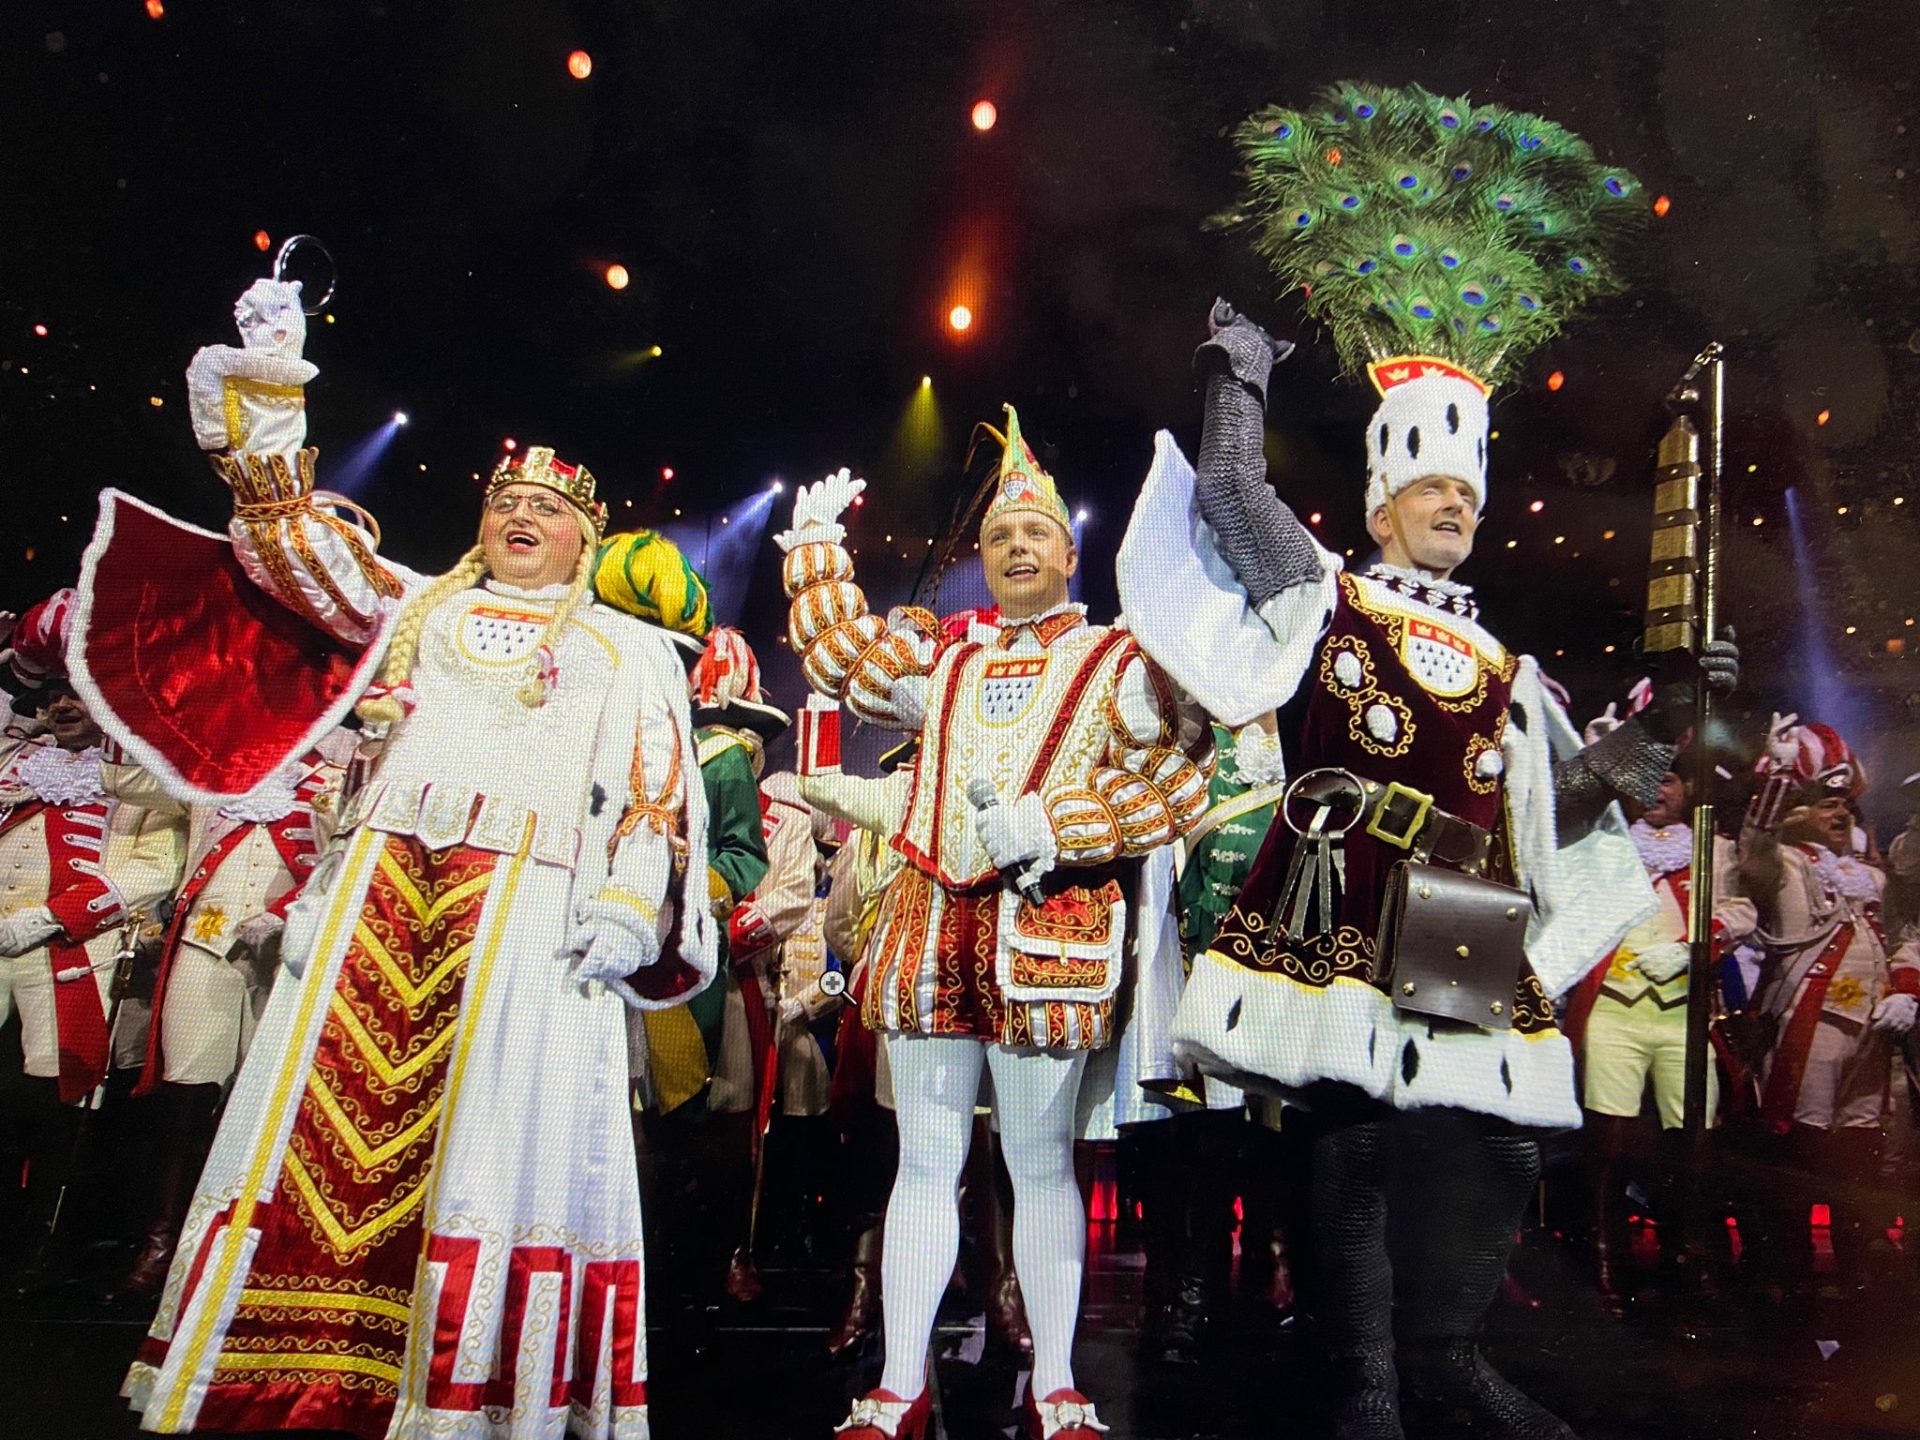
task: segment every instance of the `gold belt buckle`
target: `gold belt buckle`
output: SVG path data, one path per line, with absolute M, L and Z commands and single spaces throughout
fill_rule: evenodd
M 1387 844 L 1403 850 L 1411 850 L 1415 840 L 1434 807 L 1434 797 L 1396 781 L 1387 784 L 1368 819 L 1366 833 Z M 1415 809 L 1411 819 L 1400 833 L 1392 833 L 1383 827 L 1382 821 L 1392 803 L 1402 798 L 1415 801 Z

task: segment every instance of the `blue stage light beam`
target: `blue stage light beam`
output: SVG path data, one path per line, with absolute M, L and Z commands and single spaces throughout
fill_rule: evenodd
M 675 543 L 707 580 L 716 623 L 737 625 L 744 608 L 764 538 L 775 509 L 775 503 L 784 493 L 784 484 L 777 479 L 722 513 L 688 517 L 662 525 L 659 531 Z
M 356 442 L 328 468 L 324 478 L 324 486 L 341 494 L 351 496 L 363 493 L 374 477 L 380 463 L 398 432 L 409 424 L 409 417 L 405 411 L 396 411 L 389 419 Z
M 1799 618 L 1800 664 L 1811 707 L 1800 711 L 1802 720 L 1824 722 L 1848 737 L 1863 733 L 1856 699 L 1836 663 L 1827 636 L 1827 620 L 1816 578 L 1820 572 L 1806 518 L 1802 513 L 1796 486 L 1785 491 L 1786 513 L 1793 552 Z

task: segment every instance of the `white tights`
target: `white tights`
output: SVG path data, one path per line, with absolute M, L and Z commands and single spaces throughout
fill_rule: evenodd
M 956 1263 L 959 1235 L 958 1184 L 968 1150 L 983 1063 L 991 1070 L 1004 1153 L 1014 1190 L 1012 1249 L 1035 1348 L 1031 1392 L 1041 1398 L 1072 1384 L 1071 1350 L 1084 1266 L 1085 1213 L 1072 1162 L 1076 1104 L 1086 1054 L 984 1044 L 965 1036 L 886 1035 L 898 1116 L 899 1164 L 887 1211 L 882 1262 L 885 1362 L 880 1386 L 904 1398 L 918 1397 L 926 1382 L 927 1349 L 935 1314 Z

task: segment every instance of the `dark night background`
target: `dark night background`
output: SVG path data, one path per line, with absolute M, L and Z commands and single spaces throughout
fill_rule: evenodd
M 1470 567 L 1495 632 L 1544 658 L 1587 717 L 1632 683 L 1661 395 L 1708 338 L 1730 348 L 1726 600 L 1750 667 L 1735 719 L 1751 737 L 1773 706 L 1836 723 L 1866 754 L 1884 817 L 1894 780 L 1920 766 L 1914 445 L 1920 364 L 1912 86 L 1920 51 L 1909 8 L 1895 3 L 1252 3 L 657 3 L 168 0 L 158 21 L 136 0 L 15 1 L 0 21 L 0 442 L 7 497 L 0 603 L 18 609 L 74 576 L 98 485 L 118 484 L 197 522 L 219 525 L 225 497 L 191 443 L 181 372 L 196 345 L 231 341 L 230 302 L 268 263 L 252 236 L 315 232 L 339 260 L 335 323 L 311 323 L 311 435 L 328 470 L 399 407 L 413 416 L 357 493 L 384 522 L 390 554 L 437 569 L 469 542 L 481 473 L 507 437 L 550 443 L 593 468 L 620 524 L 717 514 L 764 487 L 850 464 L 872 484 L 853 536 L 876 598 L 902 598 L 953 501 L 970 426 L 1009 400 L 1071 503 L 1088 507 L 1086 596 L 1098 617 L 1113 610 L 1111 560 L 1159 425 L 1193 439 L 1199 416 L 1187 361 L 1217 291 L 1304 344 L 1276 378 L 1271 448 L 1281 492 L 1338 548 L 1364 546 L 1358 436 L 1370 404 L 1236 239 L 1201 228 L 1235 186 L 1224 129 L 1261 102 L 1299 102 L 1333 79 L 1409 82 L 1551 114 L 1673 201 L 1629 261 L 1635 284 L 1538 356 L 1496 404 L 1491 509 Z M 780 648 L 776 549 L 765 543 L 751 564 L 716 564 L 717 600 L 763 650 L 778 700 L 798 701 L 798 677 Z M 942 428 L 932 464 L 901 448 L 920 375 L 931 375 Z M 999 106 L 998 127 L 978 134 L 967 111 L 982 96 Z M 1788 486 L 1805 525 L 1799 572 L 1787 522 Z M 978 319 L 958 340 L 943 319 L 963 299 Z M 594 59 L 585 83 L 566 73 L 576 47 Z M 600 276 L 617 260 L 634 280 L 617 293 Z

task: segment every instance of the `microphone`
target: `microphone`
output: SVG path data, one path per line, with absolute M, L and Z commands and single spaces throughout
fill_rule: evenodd
M 1044 904 L 1044 896 L 1037 880 L 1027 875 L 1025 870 L 1002 867 L 1000 871 L 1004 883 L 1015 890 L 1029 905 L 1037 909 Z M 997 788 L 984 776 L 976 775 L 967 783 L 966 792 L 969 800 L 978 810 L 985 811 L 999 806 L 1001 802 Z

